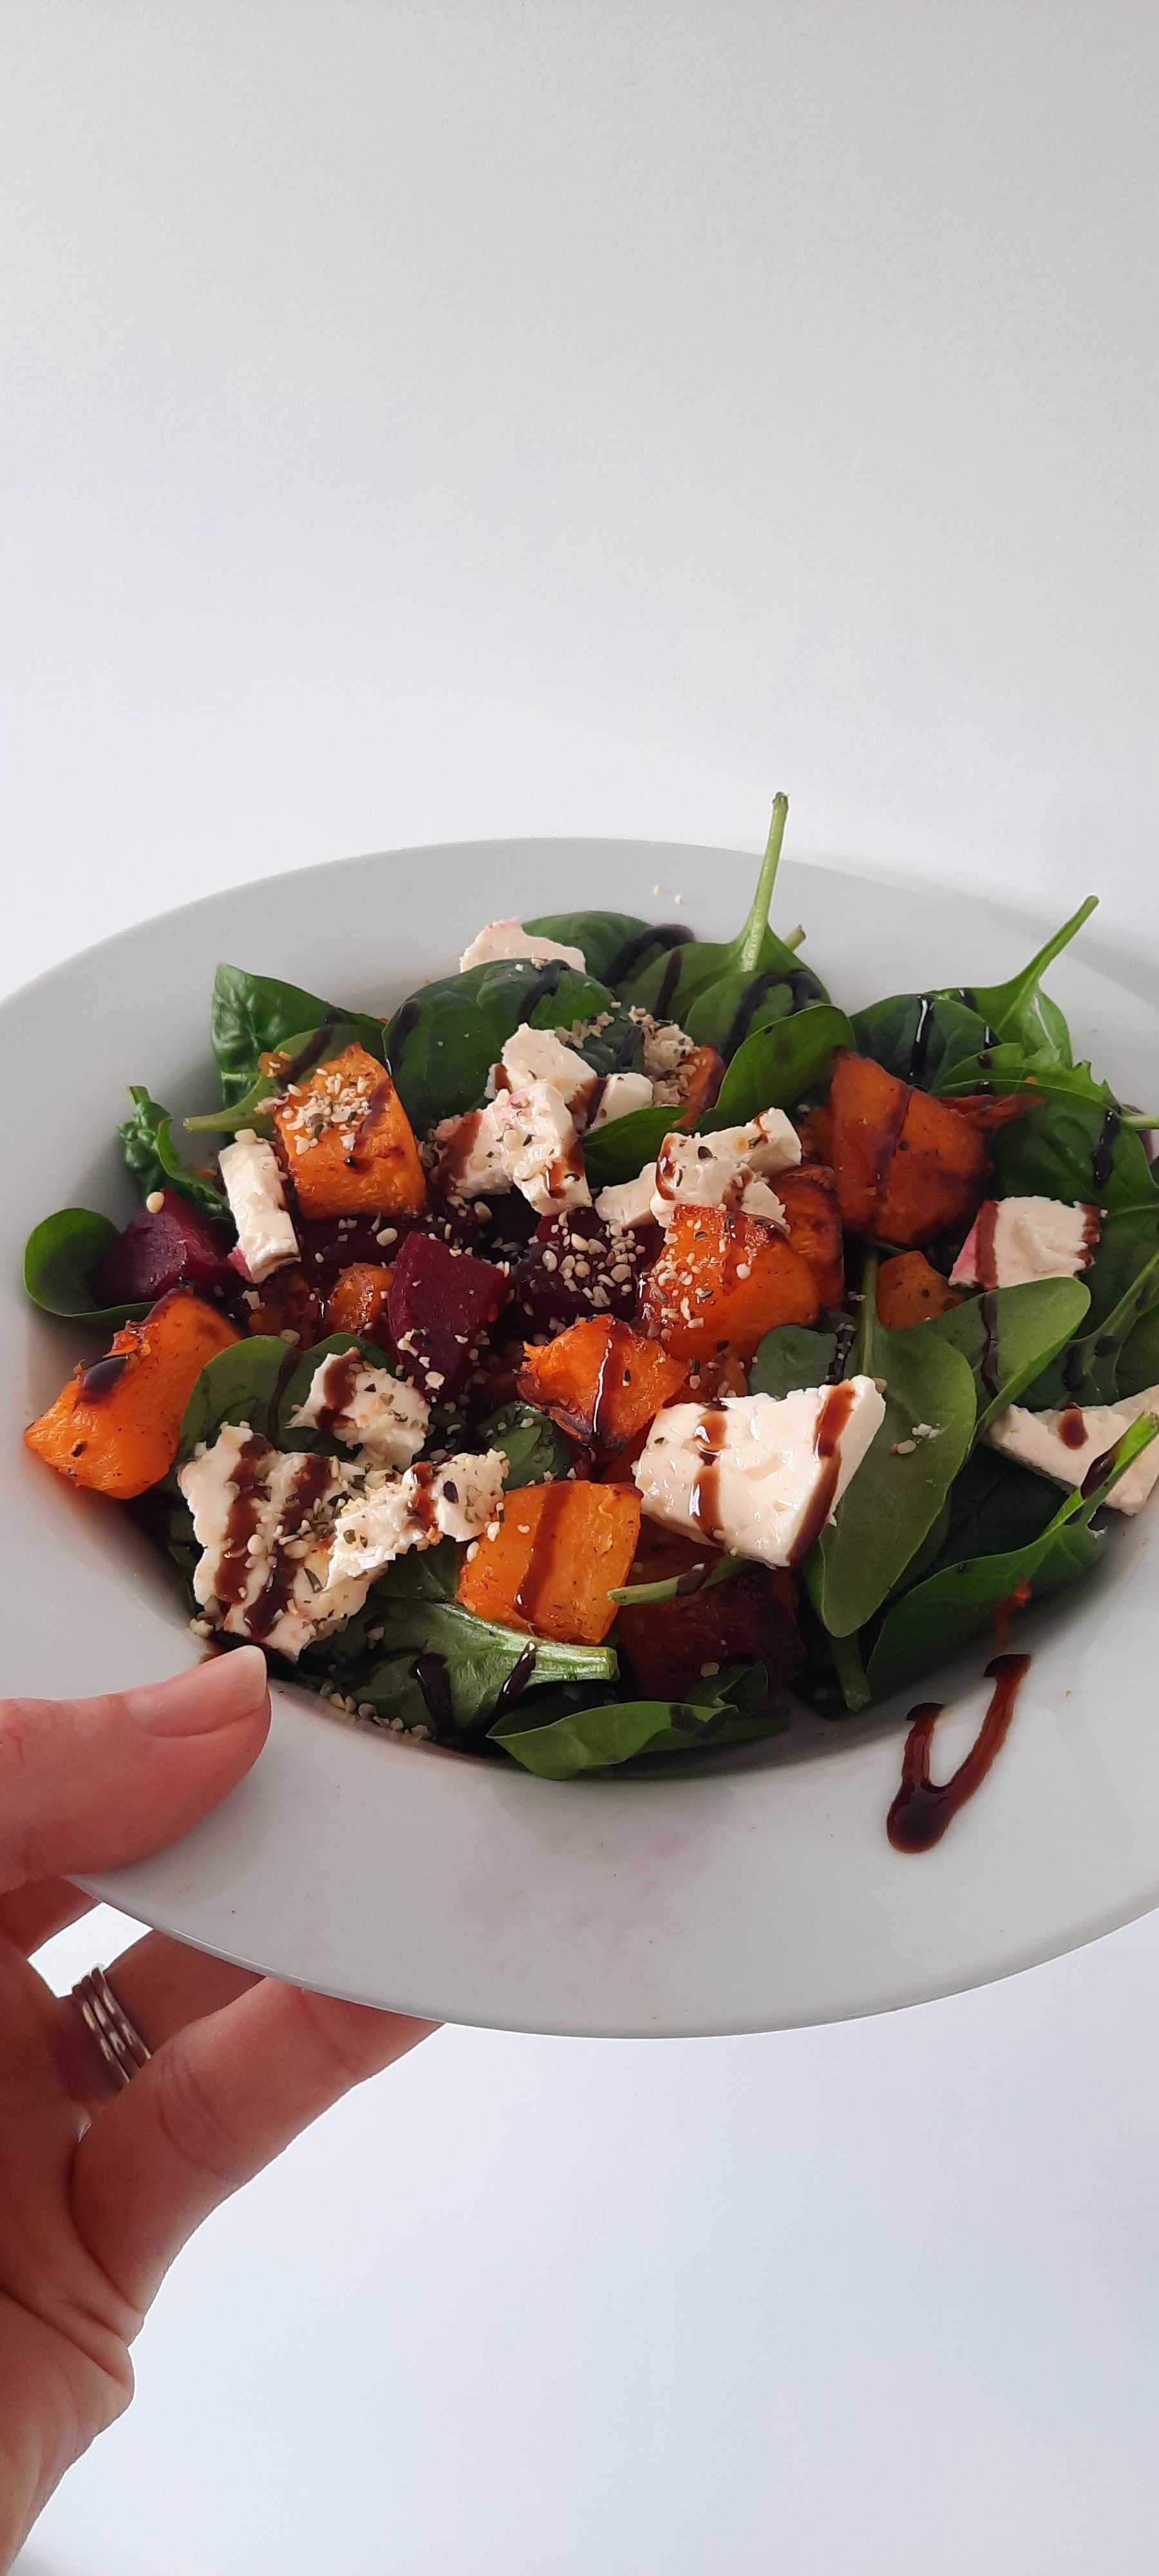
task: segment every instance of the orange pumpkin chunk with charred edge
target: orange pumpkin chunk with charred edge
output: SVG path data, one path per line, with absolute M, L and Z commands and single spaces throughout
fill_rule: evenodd
M 881 1264 L 878 1274 L 876 1295 L 878 1319 L 883 1326 L 892 1330 L 905 1329 L 945 1312 L 960 1302 L 958 1294 L 943 1275 L 934 1269 L 922 1252 L 916 1250 L 892 1257 Z
M 731 1211 L 678 1203 L 659 1258 L 641 1282 L 639 1318 L 645 1332 L 659 1339 L 670 1354 L 691 1362 L 705 1362 L 725 1347 L 750 1361 L 762 1336 L 776 1324 L 814 1324 L 821 1302 L 812 1272 L 799 1252 L 765 1221 Z
M 812 1272 L 822 1305 L 840 1307 L 844 1297 L 844 1262 L 843 1235 L 835 1175 L 831 1169 L 819 1164 L 803 1165 L 776 1174 L 773 1186 L 786 1211 L 791 1249 L 797 1251 Z
M 109 1354 L 89 1366 L 79 1365 L 55 1402 L 25 1433 L 26 1445 L 51 1466 L 80 1485 L 126 1500 L 142 1494 L 166 1476 L 176 1456 L 185 1408 L 202 1368 L 218 1353 L 241 1339 L 233 1324 L 191 1290 L 177 1288 L 163 1296 L 144 1319 L 127 1324 L 114 1335 Z
M 581 1319 L 545 1347 L 525 1346 L 525 1361 L 517 1381 L 518 1394 L 548 1413 L 569 1433 L 611 1449 L 625 1448 L 687 1379 L 684 1364 L 669 1357 L 655 1340 L 649 1340 L 616 1318 Z
M 829 1102 L 832 1159 L 842 1219 L 848 1230 L 908 1249 L 945 1231 L 959 1231 L 973 1222 L 990 1170 L 989 1134 L 992 1127 L 1023 1111 L 1026 1103 L 983 1104 L 975 1100 L 943 1101 L 910 1086 L 850 1050 L 837 1050 Z
M 458 1589 L 459 1603 L 484 1619 L 562 1642 L 599 1644 L 612 1626 L 617 1606 L 607 1595 L 626 1581 L 639 1538 L 641 1508 L 639 1495 L 625 1486 L 560 1481 L 517 1490 L 507 1497 L 497 1538 L 478 1541 L 477 1552 L 464 1563 Z
M 426 1204 L 426 1183 L 414 1136 L 390 1073 L 356 1043 L 316 1068 L 306 1083 L 292 1086 L 274 1112 L 286 1166 L 303 1213 L 307 1218 L 331 1218 L 364 1212 L 416 1213 Z
M 714 1105 L 723 1080 L 725 1069 L 724 1059 L 713 1045 L 705 1044 L 695 1048 L 676 1069 L 680 1095 L 680 1110 L 673 1120 L 674 1128 L 694 1133 L 698 1118 Z
M 393 1272 L 390 1267 L 366 1263 L 354 1263 L 341 1272 L 325 1304 L 324 1333 L 346 1332 L 375 1339 L 385 1348 L 389 1347 L 387 1301 Z
M 802 1649 L 795 1618 L 796 1587 L 792 1574 L 754 1565 L 726 1581 L 659 1604 L 620 1607 L 617 1634 L 641 1697 L 683 1699 L 702 1677 L 705 1664 L 717 1664 L 722 1671 L 735 1662 L 760 1661 L 766 1666 L 771 1691 L 784 1687 L 801 1662 Z M 629 1582 L 643 1584 L 689 1575 L 697 1565 L 712 1570 L 721 1552 L 644 1517 Z

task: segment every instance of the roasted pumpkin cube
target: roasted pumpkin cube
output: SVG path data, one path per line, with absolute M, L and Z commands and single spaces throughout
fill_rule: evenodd
M 617 1607 L 608 1594 L 625 1582 L 637 1546 L 641 1516 L 640 1496 L 630 1488 L 576 1480 L 523 1488 L 506 1496 L 503 1518 L 494 1541 L 484 1536 L 462 1566 L 458 1602 L 484 1619 L 562 1642 L 599 1644 L 613 1625 Z
M 764 1334 L 776 1324 L 814 1324 L 821 1304 L 814 1276 L 801 1254 L 768 1222 L 736 1211 L 678 1203 L 657 1261 L 641 1282 L 639 1318 L 643 1331 L 660 1340 L 671 1355 L 696 1364 L 727 1348 L 748 1362 Z
M 798 1252 L 813 1274 L 822 1305 L 840 1307 L 844 1297 L 844 1261 L 843 1234 L 835 1174 L 831 1168 L 817 1164 L 803 1164 L 776 1174 L 772 1185 L 786 1212 L 791 1247 Z
M 368 1263 L 354 1263 L 343 1270 L 330 1292 L 324 1311 L 324 1331 L 326 1335 L 345 1332 L 374 1339 L 385 1348 L 389 1346 L 387 1303 L 393 1273 L 392 1268 Z
M 28 1448 L 72 1481 L 125 1501 L 143 1493 L 166 1476 L 176 1457 L 183 1415 L 195 1382 L 209 1359 L 241 1338 L 234 1326 L 215 1308 L 187 1288 L 169 1291 L 142 1320 L 127 1324 L 114 1335 L 109 1353 L 87 1366 L 80 1363 L 55 1402 L 24 1434 Z
M 960 1302 L 959 1296 L 943 1275 L 933 1268 L 923 1253 L 917 1250 L 895 1256 L 883 1262 L 878 1272 L 876 1298 L 878 1319 L 884 1327 L 894 1330 L 904 1329 L 945 1312 Z
M 715 1104 L 725 1072 L 724 1059 L 713 1045 L 705 1044 L 695 1048 L 678 1066 L 675 1081 L 681 1106 L 673 1121 L 674 1127 L 694 1133 L 698 1119 Z
M 552 1417 L 575 1438 L 597 1441 L 606 1450 L 624 1449 L 686 1381 L 685 1364 L 669 1357 L 655 1339 L 648 1339 L 618 1318 L 593 1318 L 576 1323 L 545 1347 L 526 1346 L 524 1364 L 517 1381 L 517 1393 Z
M 364 1212 L 415 1213 L 426 1204 L 426 1182 L 413 1133 L 390 1073 L 356 1042 L 316 1068 L 305 1083 L 292 1085 L 274 1112 L 286 1167 L 305 1218 L 332 1218 Z
M 842 1222 L 849 1231 L 862 1235 L 874 1234 L 880 1197 L 912 1094 L 909 1087 L 874 1062 L 846 1049 L 836 1050 L 829 1105 L 831 1164 L 835 1174 Z
M 308 1348 L 323 1336 L 323 1300 L 300 1264 L 294 1263 L 270 1274 L 258 1290 L 248 1290 L 246 1298 L 246 1328 L 249 1333 L 263 1336 L 294 1335 L 302 1348 Z
M 908 1249 L 944 1232 L 962 1231 L 975 1216 L 990 1168 L 989 1138 L 951 1105 L 918 1090 L 911 1090 L 894 1152 L 883 1176 L 871 1230 L 883 1241 Z
M 731 1664 L 752 1660 L 765 1664 L 772 1691 L 786 1685 L 803 1657 L 795 1616 L 796 1583 L 791 1573 L 754 1565 L 727 1580 L 657 1604 L 620 1607 L 616 1635 L 641 1696 L 680 1700 L 703 1678 L 706 1664 L 724 1670 Z M 721 1552 L 644 1517 L 628 1582 L 642 1584 L 693 1576 L 697 1566 L 711 1572 Z

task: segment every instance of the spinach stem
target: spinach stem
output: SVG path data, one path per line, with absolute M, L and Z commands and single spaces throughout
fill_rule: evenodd
M 1031 961 L 1021 976 L 1015 979 L 1019 986 L 1029 990 L 1040 981 L 1047 968 L 1065 948 L 1097 907 L 1099 898 L 1090 894 L 1075 912 L 1044 945 Z
M 877 1320 L 876 1301 L 879 1254 L 872 1250 L 866 1257 L 862 1276 L 861 1295 L 856 1331 L 851 1344 L 844 1375 L 848 1378 L 858 1374 L 873 1374 L 870 1364 Z
M 778 793 L 774 799 L 770 829 L 753 903 L 736 951 L 736 966 L 739 971 L 752 973 L 757 969 L 768 921 L 788 812 L 788 799 L 784 793 Z

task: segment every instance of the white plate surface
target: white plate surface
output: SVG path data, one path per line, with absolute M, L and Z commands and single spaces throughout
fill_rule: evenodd
M 1110 1563 L 1088 1589 L 1021 1623 L 1035 1657 L 1008 1742 L 985 1785 L 931 1854 L 899 1857 L 884 1836 L 902 1745 L 904 1702 L 843 1726 L 807 1723 L 793 1737 L 659 1780 L 556 1785 L 347 1726 L 293 1690 L 276 1690 L 272 1736 L 255 1770 L 223 1808 L 167 1853 L 91 1884 L 135 1917 L 299 1982 L 425 2015 L 515 2029 L 614 2036 L 737 2033 L 872 2013 L 987 1981 L 1077 1945 L 1152 1908 L 1159 1895 L 1159 1736 L 1153 1679 L 1159 1623 L 1145 1516 L 1114 1536 Z M 58 1388 L 83 1338 L 31 1311 L 19 1287 L 20 1248 L 31 1225 L 59 1204 L 95 1205 L 126 1218 L 134 1203 L 112 1137 L 131 1080 L 184 1110 L 213 1099 L 205 1037 L 211 976 L 222 958 L 385 1010 L 424 976 L 445 972 L 483 919 L 602 904 L 667 919 L 674 905 L 701 936 L 730 936 L 747 907 L 756 862 L 731 852 L 642 843 L 515 841 L 362 858 L 265 881 L 155 919 L 68 963 L 0 1008 L 5 1096 L 22 1110 L 9 1124 L 0 1461 L 7 1602 L 0 1687 L 43 1694 L 98 1690 L 180 1669 L 195 1651 L 163 1568 L 117 1507 L 70 1491 L 24 1451 L 19 1431 Z M 1032 953 L 1036 926 L 971 898 L 786 862 L 777 919 L 806 921 L 809 959 L 847 1008 L 891 991 L 1001 978 Z M 1092 935 L 1051 976 L 1077 1042 L 1125 1096 L 1149 1103 L 1159 1076 L 1159 1018 L 1140 972 L 1105 962 Z M 985 1641 L 935 1686 L 959 1713 L 943 1722 L 942 1777 L 959 1758 L 985 1704 Z

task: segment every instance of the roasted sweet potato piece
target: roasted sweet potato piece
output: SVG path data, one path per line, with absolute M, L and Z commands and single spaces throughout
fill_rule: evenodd
M 803 1162 L 807 1164 L 817 1163 L 832 1167 L 832 1120 L 827 1106 L 814 1106 L 796 1125 L 801 1144 Z
M 908 1248 L 946 1231 L 960 1231 L 973 1220 L 990 1167 L 988 1138 L 948 1103 L 911 1089 L 894 1152 L 883 1177 L 871 1230 L 883 1241 Z
M 274 1113 L 285 1161 L 302 1213 L 308 1218 L 328 1218 L 365 1211 L 412 1213 L 426 1205 L 426 1182 L 412 1130 L 389 1072 L 356 1043 L 317 1067 L 304 1084 L 292 1085 Z
M 678 1067 L 677 1076 L 681 1105 L 679 1115 L 674 1118 L 673 1125 L 688 1132 L 695 1132 L 698 1119 L 715 1104 L 725 1072 L 724 1060 L 715 1047 L 707 1044 L 697 1047 Z
M 768 1222 L 738 1212 L 679 1203 L 659 1257 L 641 1283 L 639 1317 L 643 1331 L 661 1340 L 669 1354 L 696 1364 L 727 1348 L 748 1362 L 765 1332 L 782 1323 L 814 1324 L 821 1302 L 812 1272 L 801 1255 Z
M 835 1175 L 831 1168 L 816 1164 L 804 1164 L 777 1174 L 772 1185 L 786 1210 L 790 1244 L 811 1269 L 822 1305 L 832 1307 L 841 1305 L 844 1295 L 844 1263 L 843 1236 Z
M 641 1519 L 640 1496 L 626 1486 L 559 1481 L 515 1491 L 507 1497 L 497 1539 L 483 1538 L 464 1563 L 458 1588 L 459 1603 L 487 1620 L 566 1642 L 597 1644 L 607 1635 L 617 1612 L 608 1592 L 624 1583 L 636 1549 Z
M 858 1234 L 875 1233 L 878 1203 L 912 1095 L 909 1087 L 869 1059 L 842 1048 L 836 1051 L 828 1106 L 831 1128 L 831 1161 L 836 1177 L 841 1218 L 846 1229 Z
M 544 1411 L 578 1439 L 597 1441 L 604 1449 L 619 1450 L 627 1446 L 686 1381 L 685 1363 L 669 1358 L 656 1340 L 646 1338 L 618 1318 L 593 1318 L 576 1323 L 546 1347 L 528 1346 L 517 1382 L 517 1393 Z
M 758 1660 L 766 1665 L 771 1690 L 781 1688 L 795 1672 L 803 1655 L 795 1618 L 795 1582 L 791 1573 L 754 1566 L 724 1582 L 660 1604 L 620 1608 L 616 1634 L 641 1696 L 681 1700 L 704 1675 L 706 1665 L 724 1669 L 737 1661 Z M 690 1575 L 695 1566 L 713 1567 L 720 1552 L 644 1517 L 628 1582 L 644 1584 Z
M 390 1343 L 386 1308 L 393 1272 L 391 1268 L 367 1263 L 355 1263 L 343 1270 L 330 1293 L 324 1309 L 324 1334 L 346 1332 L 375 1339 L 385 1348 Z
M 884 1327 L 894 1330 L 907 1328 L 946 1311 L 961 1301 L 944 1276 L 933 1268 L 922 1252 L 916 1250 L 892 1257 L 881 1264 L 877 1280 L 877 1311 L 879 1320 Z
M 79 1365 L 53 1405 L 25 1433 L 26 1444 L 47 1463 L 77 1483 L 125 1500 L 143 1493 L 166 1475 L 176 1456 L 183 1414 L 197 1377 L 210 1359 L 241 1337 L 223 1315 L 188 1288 L 168 1291 L 143 1320 L 129 1323 L 114 1335 L 109 1354 L 87 1366 Z

